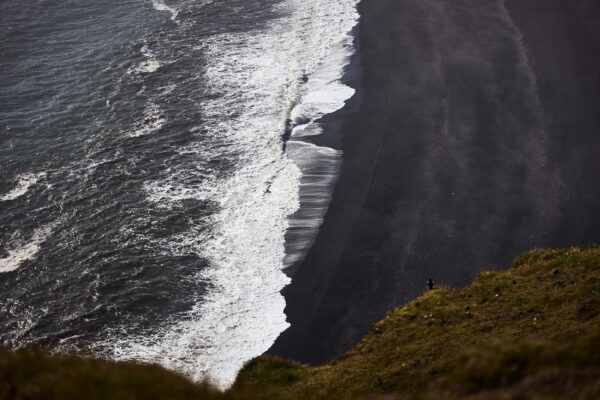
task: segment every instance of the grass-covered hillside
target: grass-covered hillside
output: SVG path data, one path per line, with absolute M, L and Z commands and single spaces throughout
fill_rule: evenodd
M 0 399 L 202 399 L 206 398 L 265 399 L 355 398 L 494 399 L 600 399 L 600 248 L 534 251 L 519 257 L 509 271 L 482 273 L 471 285 L 462 289 L 439 288 L 429 291 L 405 306 L 392 310 L 386 318 L 373 325 L 362 341 L 340 359 L 323 366 L 307 366 L 269 357 L 260 357 L 249 363 L 241 373 L 233 389 L 224 394 L 213 393 L 159 367 L 74 358 L 52 358 L 30 351 L 0 353 Z

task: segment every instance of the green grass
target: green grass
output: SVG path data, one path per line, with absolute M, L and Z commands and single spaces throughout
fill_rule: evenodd
M 194 384 L 183 377 L 157 366 L 131 363 L 121 363 L 71 356 L 49 356 L 35 350 L 22 350 L 15 352 L 0 352 L 0 399 L 46 399 L 50 400 L 77 399 L 111 399 L 118 400 L 141 399 L 207 399 L 220 398 L 220 396 L 207 388 Z
M 369 329 L 363 340 L 339 359 L 322 366 L 310 366 L 266 356 L 253 360 L 242 370 L 234 387 L 225 394 L 216 393 L 159 367 L 68 357 L 51 357 L 30 351 L 0 353 L 0 399 L 41 399 L 306 399 L 389 398 L 456 399 L 461 398 L 484 399 L 600 399 L 600 247 L 583 249 L 557 250 L 539 250 L 523 254 L 508 271 L 483 273 L 470 285 L 461 289 L 440 288 L 425 292 L 411 303 L 395 309 Z
M 468 287 L 461 289 L 440 288 L 429 291 L 405 306 L 394 309 L 382 320 L 373 325 L 362 341 L 340 359 L 324 366 L 309 367 L 290 364 L 286 367 L 270 358 L 259 358 L 247 366 L 240 375 L 235 388 L 259 388 L 271 397 L 292 398 L 347 398 L 378 394 L 399 397 L 419 396 L 437 398 L 442 391 L 446 398 L 472 396 L 491 390 L 508 390 L 530 377 L 555 371 L 596 373 L 590 380 L 596 383 L 600 376 L 595 369 L 600 367 L 600 247 L 584 249 L 534 251 L 519 257 L 508 271 L 483 273 Z M 594 395 L 600 398 L 600 388 L 596 385 Z M 281 375 L 294 376 L 289 380 L 283 379 Z M 563 398 L 572 398 L 568 392 Z

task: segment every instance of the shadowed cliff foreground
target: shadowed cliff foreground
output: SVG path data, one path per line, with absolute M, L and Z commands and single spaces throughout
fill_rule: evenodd
M 600 246 L 585 249 L 555 250 L 539 250 L 521 255 L 507 272 L 484 272 L 468 287 L 461 289 L 438 288 L 424 293 L 409 304 L 392 310 L 385 318 L 371 327 L 363 340 L 340 358 L 322 366 L 303 365 L 268 356 L 257 358 L 247 365 L 230 391 L 222 394 L 192 383 L 184 378 L 160 367 L 71 357 L 52 357 L 30 350 L 0 353 L 0 399 L 232 399 L 385 398 L 558 399 L 595 399 L 600 397 Z

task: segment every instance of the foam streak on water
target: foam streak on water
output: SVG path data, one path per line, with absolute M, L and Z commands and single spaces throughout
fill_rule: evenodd
M 29 240 L 21 243 L 17 243 L 12 249 L 9 249 L 7 257 L 0 258 L 0 273 L 12 272 L 18 268 L 26 261 L 31 260 L 36 257 L 40 249 L 41 244 L 44 242 L 51 233 L 52 227 L 46 227 L 37 230 Z
M 165 4 L 165 2 L 160 0 L 152 0 L 152 4 L 155 9 L 159 11 L 166 11 L 170 13 L 170 19 L 175 22 L 177 21 L 178 10 L 174 7 L 168 6 L 170 5 Z
M 45 173 L 31 174 L 33 173 L 28 173 L 18 176 L 18 182 L 15 187 L 15 188 L 0 197 L 0 201 L 7 201 L 14 200 L 24 195 L 29 189 L 31 187 L 36 184 L 39 180 L 45 176 Z
M 202 147 L 189 146 L 180 150 L 182 155 L 197 153 L 208 159 L 214 156 L 214 149 L 219 147 L 218 161 L 230 160 L 240 166 L 235 173 L 200 182 L 193 179 L 195 167 L 173 168 L 168 177 L 146 184 L 148 200 L 168 209 L 187 199 L 207 201 L 217 205 L 219 211 L 211 216 L 209 233 L 192 228 L 161 244 L 174 254 L 197 254 L 209 260 L 210 266 L 195 277 L 210 288 L 185 317 L 163 323 L 153 334 L 136 337 L 119 338 L 111 342 L 114 357 L 157 362 L 185 373 L 197 380 L 208 379 L 221 388 L 230 386 L 244 363 L 267 350 L 287 325 L 284 312 L 285 302 L 279 291 L 290 281 L 283 272 L 285 255 L 284 236 L 290 225 L 289 217 L 300 207 L 300 182 L 312 191 L 316 204 L 312 221 L 305 221 L 314 236 L 329 198 L 317 192 L 326 191 L 335 177 L 340 160 L 340 152 L 298 141 L 301 136 L 321 134 L 317 118 L 341 108 L 354 91 L 338 82 L 351 50 L 349 32 L 357 21 L 356 0 L 286 0 L 277 5 L 278 17 L 264 31 L 216 34 L 205 43 L 208 63 L 205 68 L 209 91 L 215 94 L 199 104 L 205 119 Z M 290 155 L 282 152 L 282 132 L 290 119 L 297 120 L 301 117 L 305 126 L 296 128 L 289 143 Z M 308 171 L 308 179 L 300 178 Z M 309 241 L 299 248 L 305 249 Z

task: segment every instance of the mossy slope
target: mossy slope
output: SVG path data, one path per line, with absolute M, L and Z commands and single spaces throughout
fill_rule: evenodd
M 394 309 L 385 319 L 373 325 L 362 341 L 340 359 L 324 366 L 309 367 L 264 357 L 254 360 L 240 374 L 235 389 L 254 388 L 269 397 L 310 398 L 346 398 L 377 394 L 399 397 L 462 398 L 468 396 L 487 398 L 502 398 L 517 393 L 559 398 L 600 398 L 600 247 L 584 249 L 558 250 L 537 250 L 519 257 L 508 271 L 483 273 L 468 287 L 461 289 L 440 288 L 429 291 L 405 306 Z
M 468 287 L 460 289 L 440 288 L 425 292 L 411 303 L 393 310 L 381 321 L 373 325 L 362 341 L 338 360 L 322 366 L 307 366 L 271 357 L 260 357 L 250 362 L 241 373 L 234 387 L 225 394 L 216 393 L 159 367 L 67 357 L 48 357 L 32 351 L 0 353 L 0 399 L 43 399 L 231 399 L 394 398 L 452 399 L 457 398 L 490 399 L 593 399 L 600 398 L 600 247 L 585 249 L 555 250 L 537 250 L 519 257 L 509 271 L 483 273 Z

